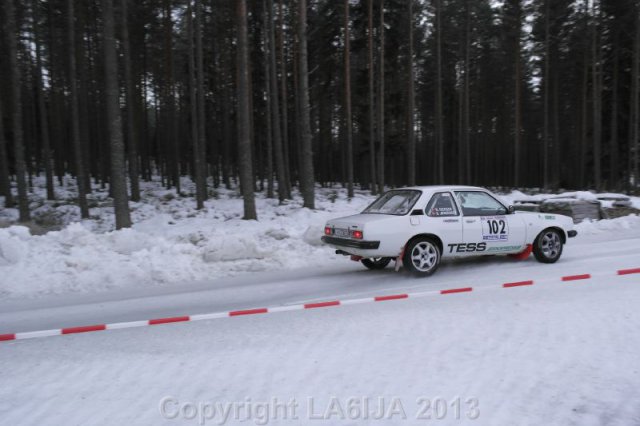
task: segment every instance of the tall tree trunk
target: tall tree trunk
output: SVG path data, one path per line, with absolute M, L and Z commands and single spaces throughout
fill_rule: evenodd
M 582 99 L 581 124 L 581 137 L 579 159 L 579 177 L 578 182 L 580 187 L 584 189 L 586 174 L 586 157 L 588 142 L 588 96 L 589 64 L 589 50 L 586 45 L 584 47 L 582 69 L 583 70 L 582 77 L 582 82 L 581 95 Z
M 270 13 L 267 9 L 267 2 L 262 0 L 263 12 L 263 20 L 262 24 L 263 28 L 263 44 L 265 57 L 263 63 L 265 79 L 265 92 L 266 96 L 265 103 L 265 119 L 266 129 L 265 133 L 266 145 L 266 167 L 267 189 L 267 198 L 274 198 L 274 180 L 273 159 L 274 155 L 273 150 L 274 135 L 275 131 L 274 126 L 278 124 L 273 115 L 273 108 L 277 109 L 277 104 L 273 106 L 273 92 L 271 84 L 272 80 L 272 75 L 276 71 L 271 69 L 271 51 L 273 50 L 270 41 L 270 20 L 271 18 Z M 275 91 L 277 94 L 277 86 Z
M 414 29 L 413 14 L 413 0 L 408 0 L 408 44 L 407 67 L 408 73 L 407 78 L 408 82 L 407 89 L 407 150 L 406 154 L 407 176 L 407 184 L 411 186 L 415 185 L 415 155 L 416 153 L 414 124 L 415 104 L 414 71 L 414 46 L 413 33 Z
M 231 113 L 228 108 L 222 108 L 223 134 L 223 162 L 222 166 L 223 174 L 223 178 L 226 189 L 231 189 L 231 175 L 233 174 L 232 161 L 232 151 L 231 147 L 233 142 L 232 139 Z M 232 90 L 231 86 L 230 77 L 225 70 L 224 75 L 223 90 L 222 88 L 224 105 L 233 106 L 233 98 L 231 94 Z
M 49 125 L 44 97 L 44 87 L 42 70 L 41 47 L 40 36 L 38 28 L 39 15 L 37 2 L 34 0 L 31 4 L 32 8 L 34 47 L 36 58 L 36 63 L 35 90 L 37 99 L 42 157 L 43 164 L 44 162 L 47 199 L 51 201 L 55 199 L 50 142 L 49 129 Z
M 520 185 L 521 165 L 521 117 L 522 113 L 521 88 L 521 42 L 520 38 L 522 21 L 522 12 L 520 0 L 516 0 L 516 21 L 514 30 L 516 34 L 515 44 L 514 61 L 515 72 L 514 79 L 514 167 L 514 186 L 518 187 Z
M 270 67 L 270 73 L 269 78 L 271 106 L 271 114 L 273 141 L 273 148 L 276 166 L 276 171 L 278 183 L 278 195 L 280 202 L 291 197 L 290 195 L 284 154 L 281 129 L 280 104 L 278 89 L 275 30 L 274 27 L 275 15 L 273 9 L 273 0 L 268 0 L 267 4 L 268 12 L 267 18 L 268 20 L 267 24 L 268 38 L 267 42 L 268 48 L 268 60 Z
M 473 0 L 465 0 L 465 48 L 464 71 L 464 90 L 463 101 L 464 105 L 463 112 L 463 142 L 465 162 L 465 180 L 471 180 L 471 159 L 470 136 L 470 83 L 471 77 L 470 73 L 471 49 L 471 23 L 470 2 Z
M 28 222 L 30 218 L 28 197 L 27 190 L 25 154 L 23 136 L 23 126 L 22 110 L 20 66 L 18 62 L 17 45 L 18 32 L 16 26 L 16 15 L 13 0 L 4 0 L 5 20 L 5 27 L 3 31 L 7 38 L 7 61 L 10 74 L 9 83 L 11 91 L 11 100 L 10 109 L 12 118 L 11 123 L 13 134 L 14 162 L 18 192 L 19 222 Z
M 238 121 L 238 159 L 242 193 L 244 201 L 244 220 L 255 220 L 257 217 L 255 205 L 251 134 L 250 104 L 248 51 L 247 28 L 247 13 L 246 0 L 236 0 L 237 36 L 237 65 L 238 81 L 237 85 Z
M 283 8 L 283 4 L 285 0 L 279 0 L 279 52 L 281 67 L 280 86 L 281 94 L 282 118 L 282 145 L 284 169 L 284 181 L 278 185 L 285 185 L 282 196 L 285 198 L 291 198 L 291 180 L 290 171 L 291 165 L 289 151 L 290 142 L 289 139 L 288 102 L 287 79 L 287 62 L 285 52 L 285 36 L 284 32 L 285 20 Z
M 86 184 L 85 167 L 83 155 L 83 143 L 80 138 L 79 99 L 78 95 L 77 82 L 75 42 L 75 19 L 74 0 L 67 0 L 68 37 L 67 42 L 68 42 L 67 51 L 68 55 L 69 77 L 68 81 L 70 94 L 71 128 L 70 130 L 75 162 L 75 166 L 78 194 L 78 202 L 81 213 L 81 217 L 85 219 L 89 217 L 89 211 L 86 196 Z
M 437 162 L 437 174 L 438 183 L 444 183 L 444 149 L 445 145 L 444 141 L 443 110 L 442 70 L 442 32 L 441 23 L 442 7 L 441 0 L 435 0 L 436 30 L 436 94 L 436 129 L 437 151 L 438 155 Z
M 139 135 L 136 117 L 134 112 L 136 103 L 135 96 L 132 73 L 130 41 L 129 37 L 128 8 L 128 2 L 131 0 L 121 0 L 121 23 L 122 45 L 123 65 L 125 85 L 127 125 L 129 172 L 131 200 L 136 202 L 140 200 L 139 176 L 138 155 L 138 139 Z
M 344 67 L 345 100 L 346 142 L 346 158 L 347 180 L 348 197 L 351 198 L 354 196 L 354 176 L 353 153 L 352 122 L 351 99 L 351 83 L 350 60 L 350 29 L 349 6 L 349 0 L 344 0 Z
M 198 185 L 198 174 L 202 166 L 198 148 L 199 141 L 198 128 L 197 97 L 195 61 L 195 53 L 193 24 L 193 16 L 191 0 L 187 4 L 187 24 L 188 50 L 189 48 L 188 57 L 189 91 L 190 121 L 190 128 L 194 169 L 193 177 L 196 184 L 196 208 L 201 210 L 204 206 L 204 199 L 200 193 L 200 189 Z
M 376 168 L 375 145 L 375 119 L 374 110 L 375 106 L 374 89 L 374 67 L 373 44 L 373 0 L 369 0 L 368 3 L 368 86 L 369 93 L 368 97 L 369 103 L 368 107 L 369 121 L 368 125 L 370 172 L 370 187 L 372 195 L 376 195 Z
M 384 83 L 385 77 L 385 72 L 384 68 L 385 62 L 385 56 L 384 6 L 384 0 L 380 0 L 380 17 L 379 54 L 378 63 L 379 67 L 378 86 L 378 112 L 377 123 L 379 150 L 378 155 L 378 174 L 377 178 L 378 188 L 378 193 L 384 193 L 385 178 L 384 174 L 385 170 L 385 127 L 384 129 L 385 121 L 384 111 L 385 101 L 385 87 Z
M 550 77 L 550 19 L 549 15 L 550 11 L 550 0 L 545 0 L 545 18 L 544 66 L 543 85 L 544 83 L 543 104 L 543 187 L 548 190 L 549 187 L 549 99 Z
M 203 53 L 203 41 L 202 30 L 203 26 L 202 17 L 202 0 L 195 0 L 195 23 L 196 53 L 195 51 L 197 82 L 196 98 L 197 104 L 197 120 L 198 130 L 197 135 L 195 172 L 196 182 L 196 188 L 197 208 L 200 209 L 204 207 L 204 202 L 207 198 L 207 175 L 206 171 L 207 167 L 207 143 L 205 121 L 205 93 L 204 76 Z
M 640 163 L 639 165 L 640 152 L 640 94 L 640 12 L 637 12 L 635 37 L 634 44 L 634 51 L 632 57 L 632 67 L 631 78 L 632 82 L 631 87 L 631 97 L 630 101 L 631 105 L 630 130 L 629 153 L 629 175 L 633 174 L 633 185 L 637 188 L 640 184 Z
M 614 48 L 614 64 L 612 82 L 611 112 L 610 137 L 610 167 L 609 188 L 617 188 L 619 183 L 619 161 L 618 126 L 618 83 L 619 61 L 619 51 L 618 46 L 619 34 L 617 30 L 613 30 L 615 31 L 613 50 Z
M 167 188 L 172 182 L 175 186 L 178 197 L 181 191 L 180 182 L 180 147 L 177 136 L 174 75 L 173 52 L 173 16 L 172 0 L 163 0 L 163 21 L 164 81 L 162 81 L 163 95 L 163 101 L 162 112 L 164 116 L 164 122 L 165 130 L 162 136 L 164 152 L 163 159 L 170 177 L 167 181 Z
M 300 180 L 299 167 L 301 163 L 301 153 L 300 142 L 302 137 L 301 126 L 301 108 L 300 101 L 299 64 L 300 60 L 299 56 L 299 47 L 297 25 L 297 21 L 299 17 L 297 13 L 294 14 L 294 21 L 292 25 L 294 29 L 294 37 L 292 59 L 292 67 L 294 102 L 294 109 L 293 128 L 294 132 L 293 139 L 296 143 L 291 144 L 290 148 L 294 151 L 291 155 L 295 157 L 296 161 L 292 163 L 292 167 L 293 177 L 291 181 Z
M 4 195 L 5 199 L 4 208 L 12 207 L 14 203 L 11 188 L 9 176 L 9 166 L 8 161 L 7 146 L 5 138 L 3 114 L 2 99 L 0 99 L 0 195 Z
M 597 190 L 600 190 L 602 185 L 601 176 L 601 86 L 600 81 L 601 63 L 601 48 L 599 44 L 598 24 L 599 14 L 598 6 L 594 2 L 592 6 L 592 53 L 592 92 L 593 100 L 592 104 L 593 120 L 593 150 L 594 172 L 594 183 Z
M 110 189 L 114 199 L 116 229 L 126 228 L 131 226 L 127 192 L 125 154 L 122 130 L 122 122 L 119 101 L 118 70 L 114 24 L 113 0 L 102 0 L 103 37 L 105 86 L 105 117 L 110 141 L 111 161 Z
M 300 184 L 304 202 L 303 206 L 311 209 L 315 208 L 314 172 L 311 129 L 310 122 L 310 113 L 309 94 L 308 69 L 307 34 L 306 35 L 307 21 L 307 0 L 298 0 L 298 15 L 297 30 L 298 34 L 299 76 L 300 131 L 301 132 L 300 149 L 300 164 L 299 168 Z
M 556 190 L 560 187 L 561 181 L 561 145 L 560 128 L 559 85 L 560 85 L 558 73 L 554 73 L 552 78 L 553 90 L 552 101 L 553 99 L 553 105 L 552 109 L 553 113 L 553 149 L 551 167 L 552 165 L 552 187 Z

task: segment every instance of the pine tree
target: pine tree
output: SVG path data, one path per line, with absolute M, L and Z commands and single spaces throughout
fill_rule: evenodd
M 122 122 L 119 104 L 118 68 L 116 52 L 116 45 L 114 23 L 113 0 L 102 0 L 102 5 L 104 65 L 105 96 L 105 118 L 109 136 L 111 159 L 110 188 L 114 201 L 116 229 L 131 227 L 131 222 L 128 202 L 124 145 L 122 130 Z
M 237 35 L 237 65 L 238 81 L 237 85 L 238 121 L 238 156 L 240 171 L 240 180 L 244 202 L 244 220 L 256 220 L 257 216 L 255 204 L 253 167 L 250 126 L 251 121 L 250 117 L 251 111 L 249 105 L 250 100 L 247 28 L 247 13 L 246 0 L 236 0 Z
M 350 48 L 350 30 L 349 7 L 349 0 L 344 0 L 344 77 L 345 103 L 346 147 L 347 179 L 347 185 L 348 197 L 351 198 L 354 196 L 354 178 L 353 155 L 352 115 L 351 100 L 351 72 L 350 57 L 351 53 Z
M 309 90 L 308 75 L 308 66 L 307 35 L 306 31 L 307 25 L 307 5 L 306 0 L 298 0 L 298 16 L 297 25 L 298 47 L 298 66 L 299 82 L 298 92 L 300 115 L 299 115 L 301 136 L 300 145 L 300 165 L 299 169 L 300 187 L 304 201 L 303 206 L 311 209 L 315 208 L 314 172 L 311 129 L 310 124 Z
M 78 194 L 78 203 L 81 213 L 81 217 L 85 219 L 89 217 L 89 210 L 86 197 L 85 186 L 86 179 L 83 155 L 83 144 L 80 139 L 79 106 L 77 83 L 75 40 L 75 17 L 74 0 L 67 0 L 68 45 L 67 49 L 68 53 L 70 101 L 71 121 L 71 137 L 75 162 L 75 166 Z
M 4 33 L 7 39 L 8 53 L 7 64 L 10 72 L 9 83 L 11 91 L 11 102 L 10 106 L 11 116 L 11 126 L 13 137 L 14 164 L 18 191 L 19 221 L 27 223 L 30 219 L 29 204 L 27 190 L 27 182 L 26 178 L 27 172 L 23 135 L 23 123 L 21 89 L 22 91 L 22 83 L 17 44 L 18 44 L 18 31 L 16 27 L 16 18 L 14 0 L 4 0 L 5 20 L 5 24 Z

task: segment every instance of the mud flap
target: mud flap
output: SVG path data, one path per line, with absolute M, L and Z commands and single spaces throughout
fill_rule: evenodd
M 400 254 L 395 260 L 395 272 L 398 272 L 403 265 L 403 259 L 405 247 L 403 246 L 401 250 Z
M 531 244 L 528 244 L 525 249 L 525 250 L 519 253 L 514 254 L 510 254 L 509 256 L 517 260 L 526 260 L 530 255 L 532 253 L 533 247 Z
M 363 257 L 355 255 L 351 255 L 350 258 L 350 260 L 357 262 L 361 261 L 363 258 Z

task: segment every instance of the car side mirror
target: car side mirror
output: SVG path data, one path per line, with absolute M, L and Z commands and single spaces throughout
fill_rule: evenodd
M 424 215 L 424 214 L 423 210 L 419 209 L 416 209 L 411 212 L 411 216 L 415 216 Z
M 508 212 L 509 214 L 513 214 L 515 211 L 515 207 L 513 205 L 509 205 L 508 208 Z

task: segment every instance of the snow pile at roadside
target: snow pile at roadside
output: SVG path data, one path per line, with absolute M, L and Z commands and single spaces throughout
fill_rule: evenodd
M 587 220 L 575 225 L 575 229 L 578 230 L 579 235 L 595 235 L 607 233 L 613 231 L 621 231 L 635 229 L 640 229 L 640 216 L 636 215 L 630 215 L 614 219 L 593 221 Z
M 29 297 L 54 293 L 102 291 L 118 287 L 155 285 L 213 279 L 245 272 L 268 271 L 316 266 L 331 262 L 338 258 L 331 249 L 319 243 L 324 224 L 329 218 L 359 212 L 372 200 L 371 196 L 360 192 L 349 201 L 343 191 L 318 189 L 317 210 L 304 209 L 296 200 L 280 206 L 276 200 L 261 198 L 256 199 L 259 221 L 242 221 L 242 200 L 231 191 L 220 191 L 219 198 L 207 201 L 205 211 L 195 211 L 192 198 L 164 198 L 156 195 L 133 205 L 133 228 L 107 232 L 98 232 L 113 220 L 109 217 L 72 223 L 61 230 L 33 236 L 26 227 L 16 226 L 0 229 L 0 297 Z
M 599 193 L 588 191 L 575 191 L 559 193 L 544 193 L 529 195 L 515 189 L 509 193 L 500 195 L 502 199 L 509 204 L 514 204 L 516 201 L 521 202 L 540 202 L 549 198 L 558 199 L 576 199 L 588 201 L 600 201 L 602 207 L 611 208 L 614 202 L 613 199 L 621 199 L 628 198 L 633 208 L 640 209 L 640 197 L 627 195 L 618 193 Z

